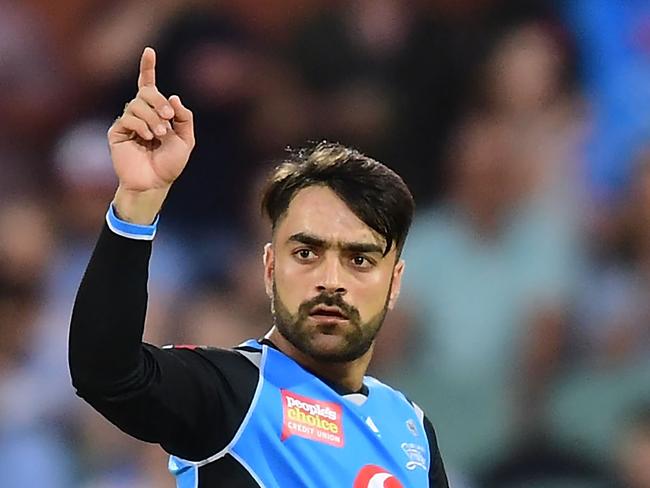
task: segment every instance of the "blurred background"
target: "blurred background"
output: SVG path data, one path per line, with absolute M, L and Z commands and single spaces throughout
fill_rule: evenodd
M 261 179 L 288 147 L 326 138 L 353 146 L 389 165 L 406 178 L 419 207 L 404 255 L 407 267 L 400 308 L 388 316 L 371 373 L 406 391 L 431 417 L 453 487 L 650 487 L 650 0 L 497 1 L 493 0 L 272 0 L 268 1 L 144 0 L 0 0 L 0 453 L 3 488 L 65 488 L 173 487 L 162 449 L 127 438 L 74 396 L 67 369 L 67 331 L 74 295 L 116 185 L 107 149 L 106 130 L 135 92 L 139 55 L 146 44 L 158 51 L 158 84 L 163 94 L 179 94 L 195 114 L 198 145 L 185 172 L 174 187 L 163 213 L 152 261 L 147 340 L 157 344 L 180 342 L 229 346 L 264 333 L 271 324 L 262 281 L 261 250 L 270 233 L 257 208 Z

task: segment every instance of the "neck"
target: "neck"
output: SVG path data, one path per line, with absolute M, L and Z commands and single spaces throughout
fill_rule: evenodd
M 276 327 L 272 327 L 265 337 L 274 343 L 279 350 L 293 359 L 306 369 L 321 377 L 346 389 L 355 392 L 361 389 L 363 384 L 363 378 L 368 368 L 374 347 L 374 343 L 366 353 L 360 357 L 352 361 L 346 362 L 335 362 L 319 360 L 312 357 L 299 350 L 292 344 L 278 331 Z

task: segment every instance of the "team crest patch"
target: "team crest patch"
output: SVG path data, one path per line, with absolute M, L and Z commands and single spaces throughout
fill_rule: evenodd
M 406 468 L 411 471 L 419 467 L 426 471 L 427 469 L 425 455 L 425 449 L 420 445 L 412 443 L 402 443 L 401 447 L 404 452 L 409 459 L 406 464 Z
M 342 406 L 334 402 L 326 402 L 299 395 L 288 390 L 281 389 L 283 412 L 283 425 L 281 437 L 282 442 L 293 435 L 338 447 L 344 447 L 344 438 L 342 418 Z

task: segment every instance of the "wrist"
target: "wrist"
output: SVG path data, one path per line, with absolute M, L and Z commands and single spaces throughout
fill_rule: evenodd
M 117 190 L 113 202 L 113 208 L 118 218 L 126 222 L 138 225 L 151 225 L 156 218 L 169 191 L 170 187 L 141 191 L 134 191 L 128 190 L 120 186 Z
M 152 241 L 156 234 L 159 220 L 159 216 L 157 216 L 151 225 L 143 225 L 130 223 L 119 218 L 117 215 L 113 204 L 111 204 L 106 215 L 106 222 L 111 231 L 116 234 L 130 239 Z

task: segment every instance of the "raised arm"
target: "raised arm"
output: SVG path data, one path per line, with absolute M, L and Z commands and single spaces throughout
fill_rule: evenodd
M 163 349 L 142 343 L 147 304 L 148 267 L 156 218 L 171 185 L 184 169 L 194 144 L 192 115 L 176 95 L 166 99 L 155 86 L 155 52 L 148 47 L 142 55 L 137 94 L 108 132 L 111 155 L 119 183 L 113 204 L 79 289 L 74 306 L 69 337 L 69 362 L 72 380 L 78 394 L 112 422 L 128 433 L 143 440 L 160 443 L 169 451 L 188 458 L 200 457 L 219 444 L 219 420 L 223 413 L 223 392 L 228 390 L 228 379 L 200 351 Z

